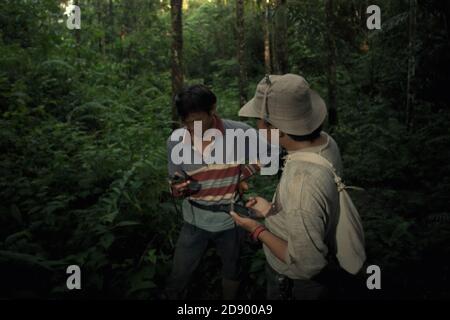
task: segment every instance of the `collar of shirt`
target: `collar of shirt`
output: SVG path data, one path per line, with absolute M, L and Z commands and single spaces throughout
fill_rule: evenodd
M 326 141 L 324 144 L 316 146 L 304 148 L 300 150 L 288 151 L 287 152 L 288 154 L 282 157 L 285 161 L 288 157 L 290 155 L 301 152 L 312 152 L 321 154 L 324 149 L 328 148 L 330 142 L 330 138 L 328 134 L 324 132 L 321 133 L 326 137 Z
M 225 134 L 225 130 L 223 122 L 217 115 L 214 115 L 213 118 L 213 124 L 211 128 L 212 129 L 216 129 L 220 131 L 223 137 Z M 192 136 L 191 139 L 187 139 L 187 136 L 191 134 L 189 132 L 185 127 L 185 131 L 183 137 L 182 143 L 187 144 L 191 144 L 194 149 L 194 143 L 192 143 Z M 206 151 L 210 149 L 214 142 L 214 141 L 205 148 L 205 152 Z M 198 151 L 200 150 L 195 150 Z

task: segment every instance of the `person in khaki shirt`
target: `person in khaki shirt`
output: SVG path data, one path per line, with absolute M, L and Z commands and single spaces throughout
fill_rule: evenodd
M 326 297 L 327 289 L 315 279 L 328 264 L 328 255 L 334 252 L 333 241 L 327 241 L 334 238 L 339 211 L 339 197 L 334 178 L 331 172 L 316 164 L 300 161 L 290 161 L 290 156 L 298 152 L 316 152 L 332 163 L 341 176 L 342 166 L 339 149 L 332 137 L 322 131 L 322 126 L 327 114 L 325 102 L 311 89 L 305 79 L 297 75 L 269 75 L 259 83 L 254 97 L 239 112 L 239 116 L 258 118 L 257 124 L 259 129 L 279 129 L 279 143 L 288 153 L 283 173 L 272 202 L 258 196 L 249 199 L 246 205 L 254 210 L 260 218 L 265 218 L 265 226 L 255 220 L 241 217 L 231 211 L 231 215 L 238 225 L 250 232 L 253 238 L 262 242 L 267 261 L 266 271 L 267 277 L 267 299 L 318 299 Z M 271 140 L 270 130 L 267 139 Z

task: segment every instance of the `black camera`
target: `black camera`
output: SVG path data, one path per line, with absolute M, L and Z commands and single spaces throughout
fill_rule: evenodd
M 189 180 L 190 182 L 187 187 L 191 194 L 197 192 L 201 190 L 201 186 L 200 183 L 191 177 L 183 170 L 181 170 L 181 174 L 178 173 L 174 175 L 171 179 L 171 185 L 178 184 L 185 182 Z

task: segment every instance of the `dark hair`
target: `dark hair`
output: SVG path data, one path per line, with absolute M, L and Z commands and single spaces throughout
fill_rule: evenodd
M 217 100 L 215 95 L 207 86 L 200 84 L 196 84 L 188 87 L 184 89 L 174 97 L 174 101 L 177 111 L 178 115 L 181 119 L 185 119 L 190 113 L 197 112 L 203 112 L 210 113 Z
M 321 125 L 311 133 L 307 135 L 300 135 L 302 136 L 297 135 L 287 134 L 290 138 L 296 141 L 312 141 L 320 137 L 320 136 L 323 126 Z M 266 120 L 264 120 L 265 125 L 269 125 L 272 126 L 272 124 Z
M 296 141 L 312 141 L 320 137 L 320 136 L 322 129 L 322 125 L 311 133 L 307 135 L 300 135 L 302 136 L 288 134 L 288 136 L 292 139 Z

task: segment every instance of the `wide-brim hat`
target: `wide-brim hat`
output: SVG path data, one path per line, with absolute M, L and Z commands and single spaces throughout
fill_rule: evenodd
M 255 92 L 255 96 L 242 107 L 239 112 L 239 116 L 263 119 L 282 131 L 289 134 L 296 135 L 308 135 L 321 126 L 327 115 L 327 109 L 324 101 L 319 94 L 312 90 L 306 80 L 302 76 L 291 74 L 284 75 L 268 75 L 260 81 Z

